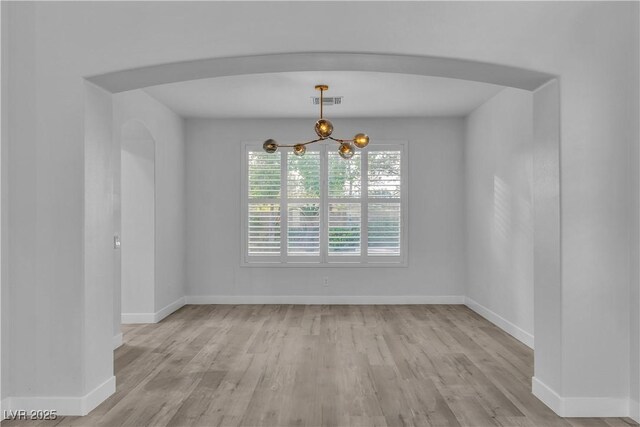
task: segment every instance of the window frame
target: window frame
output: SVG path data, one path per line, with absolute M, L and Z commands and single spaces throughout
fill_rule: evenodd
M 280 255 L 249 256 L 248 252 L 249 204 L 253 202 L 248 198 L 248 151 L 262 151 L 262 141 L 246 141 L 241 143 L 241 195 L 240 199 L 241 215 L 241 246 L 240 267 L 263 267 L 304 268 L 317 267 L 322 268 L 349 267 L 353 268 L 364 267 L 408 267 L 408 223 L 409 217 L 408 186 L 408 141 L 404 140 L 377 140 L 357 153 L 361 153 L 361 198 L 328 198 L 328 152 L 336 147 L 334 143 L 322 142 L 307 146 L 307 152 L 320 152 L 320 199 L 289 199 L 287 183 L 288 161 L 289 148 L 276 151 L 281 157 L 281 176 L 280 199 L 262 199 L 260 203 L 280 203 L 280 235 L 281 248 Z M 401 212 L 400 255 L 396 256 L 368 255 L 368 204 L 377 202 L 386 203 L 399 203 Z M 328 215 L 329 203 L 359 203 L 361 207 L 361 238 L 360 255 L 328 255 Z M 304 255 L 290 256 L 286 254 L 288 242 L 288 207 L 290 203 L 307 203 L 320 203 L 320 256 L 308 256 Z M 401 191 L 400 198 L 370 198 L 368 194 L 368 153 L 377 151 L 401 151 Z M 283 145 L 296 143 L 283 141 Z

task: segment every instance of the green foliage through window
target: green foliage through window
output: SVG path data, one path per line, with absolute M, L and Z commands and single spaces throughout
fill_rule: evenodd
M 401 195 L 402 191 L 402 150 L 375 150 L 358 152 L 349 160 L 342 159 L 335 151 L 326 151 L 309 151 L 303 156 L 297 156 L 290 152 L 265 153 L 259 150 L 247 152 L 248 240 L 248 256 L 291 256 L 303 259 L 318 259 L 322 256 L 337 257 L 358 257 L 362 255 L 373 257 L 387 256 L 394 257 L 401 255 L 402 215 Z

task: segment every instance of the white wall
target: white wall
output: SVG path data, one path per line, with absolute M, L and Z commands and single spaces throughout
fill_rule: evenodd
M 121 242 L 120 257 L 121 265 L 120 284 L 122 308 L 122 313 L 155 313 L 155 145 L 155 141 L 143 124 L 134 120 L 126 123 L 121 127 L 120 200 L 120 209 Z
M 533 224 L 532 168 L 533 164 L 533 115 L 532 93 L 507 87 L 471 113 L 466 119 L 465 172 L 468 272 L 467 297 L 509 322 L 532 338 L 534 329 Z
M 538 395 L 537 386 L 554 391 L 549 396 L 562 396 L 564 352 L 563 344 L 564 338 L 562 315 L 563 307 L 561 270 L 562 266 L 561 251 L 560 163 L 560 115 L 559 84 L 557 79 L 537 89 L 533 94 L 533 122 L 534 158 L 533 162 L 534 204 L 534 323 L 535 338 L 534 377 L 532 381 L 532 391 Z M 561 402 L 552 402 L 547 399 L 547 403 L 560 413 Z
M 83 248 L 84 216 L 83 206 L 84 188 L 84 122 L 83 111 L 85 86 L 79 80 L 73 93 L 54 95 L 55 85 L 38 86 L 38 69 L 35 49 L 37 42 L 35 4 L 17 8 L 3 4 L 10 28 L 9 99 L 8 139 L 3 140 L 3 150 L 11 160 L 7 162 L 7 202 L 3 215 L 7 216 L 5 230 L 10 230 L 6 251 L 2 251 L 7 268 L 3 270 L 3 290 L 8 297 L 5 307 L 10 307 L 5 314 L 11 322 L 4 323 L 3 388 L 7 396 L 82 396 L 84 389 L 84 356 L 82 322 L 77 320 L 84 318 Z M 42 117 L 42 109 L 62 113 L 57 119 Z M 59 126 L 59 120 L 77 122 L 72 130 Z M 36 87 L 43 89 L 36 98 Z
M 94 337 L 109 335 L 111 331 L 113 309 L 103 302 L 113 300 L 114 266 L 115 255 L 112 244 L 113 208 L 112 198 L 113 190 L 113 173 L 112 98 L 111 94 L 90 83 L 86 83 L 85 100 L 85 175 L 84 247 L 87 251 L 84 261 L 84 273 L 86 277 L 92 277 L 91 284 L 84 289 L 82 302 L 79 306 L 84 310 L 83 335 L 83 361 L 85 374 L 82 395 L 90 394 L 97 385 L 108 384 L 100 392 L 104 398 L 115 391 L 115 383 L 112 347 L 109 343 L 102 340 L 95 340 Z M 107 324 L 101 319 L 109 319 Z
M 638 144 L 637 69 L 638 2 L 538 2 L 288 3 L 128 2 L 12 2 L 5 6 L 10 15 L 11 95 L 9 139 L 1 141 L 9 146 L 8 228 L 12 232 L 2 257 L 8 257 L 8 288 L 15 314 L 9 331 L 11 375 L 20 380 L 11 393 L 68 396 L 79 394 L 83 377 L 80 320 L 84 317 L 80 296 L 89 285 L 83 279 L 84 140 L 83 77 L 142 66 L 205 58 L 285 52 L 378 52 L 458 58 L 544 71 L 561 77 L 561 152 L 562 330 L 561 387 L 556 393 L 569 397 L 627 399 L 630 387 L 630 282 L 637 286 L 630 255 L 638 243 L 638 235 L 629 236 L 640 214 L 630 201 L 638 191 L 637 162 L 629 163 L 629 151 Z M 332 17 L 332 29 L 321 36 L 308 31 L 308 18 L 320 13 Z M 366 22 L 353 37 L 353 22 Z M 47 354 L 37 351 L 44 346 L 53 350 Z M 112 337 L 94 337 L 111 342 Z
M 637 245 L 632 244 L 632 250 L 630 256 L 630 263 L 632 267 L 631 274 L 632 278 L 630 285 L 629 303 L 630 307 L 630 398 L 631 415 L 636 422 L 640 422 L 640 282 L 639 277 L 640 271 L 640 251 Z M 636 146 L 630 153 L 630 162 L 634 162 L 636 159 L 640 161 L 640 154 Z M 630 229 L 630 233 L 631 239 L 638 235 L 638 225 L 640 216 Z M 638 212 L 638 195 L 632 198 L 634 210 L 631 212 Z M 636 174 L 631 181 L 636 183 L 640 180 L 640 176 Z
M 241 223 L 241 141 L 261 141 L 269 137 L 284 140 L 295 140 L 313 135 L 313 120 L 223 120 L 187 119 L 187 186 L 188 296 L 318 296 L 317 302 L 328 296 L 462 296 L 464 289 L 464 269 L 463 160 L 464 124 L 461 118 L 436 119 L 333 119 L 336 135 L 351 135 L 359 131 L 367 131 L 374 145 L 377 139 L 400 139 L 409 141 L 409 268 L 280 268 L 240 267 Z M 324 276 L 329 277 L 329 287 L 322 286 Z
M 640 162 L 640 142 L 637 137 L 640 133 L 640 124 L 637 119 L 632 122 L 636 138 L 630 146 L 629 155 L 630 181 L 631 185 L 630 204 L 630 213 L 631 221 L 629 237 L 630 243 L 630 296 L 629 300 L 630 310 L 630 346 L 631 382 L 630 386 L 631 414 L 635 421 L 640 422 L 640 172 L 639 168 Z M 640 69 L 640 50 L 637 46 L 637 42 L 640 38 L 640 26 L 636 25 L 634 31 L 633 37 L 636 49 L 630 53 L 632 60 L 629 72 L 636 76 L 628 89 L 630 93 L 635 93 L 639 96 L 629 98 L 627 107 L 628 111 L 640 111 L 640 87 L 639 83 Z
M 114 129 L 120 130 L 124 124 L 133 120 L 138 121 L 144 125 L 155 142 L 155 255 L 154 280 L 155 284 L 153 300 L 149 301 L 152 314 L 183 297 L 186 289 L 185 256 L 185 169 L 184 120 L 168 108 L 141 90 L 137 90 L 114 95 Z M 116 233 L 120 233 L 120 212 L 116 212 Z M 120 165 L 118 164 L 115 175 L 117 181 L 120 176 Z M 125 243 L 123 234 L 123 246 Z
M 4 278 L 6 257 L 2 257 L 2 252 L 7 249 L 6 244 L 6 199 L 7 195 L 6 162 L 7 155 L 4 151 L 6 146 L 3 143 L 0 147 L 0 188 L 2 188 L 0 200 L 0 308 L 0 413 L 2 413 L 2 400 L 4 396 L 3 378 L 4 378 L 2 361 L 3 357 L 3 335 L 5 335 L 3 325 L 8 319 L 3 319 L 7 310 L 3 307 L 2 296 L 6 282 Z M 1 53 L 0 62 L 1 87 L 0 85 L 0 112 L 2 134 L 1 139 L 5 142 L 8 138 L 8 96 L 8 55 L 9 51 L 8 36 L 8 23 L 7 14 L 3 13 L 4 4 L 0 8 Z

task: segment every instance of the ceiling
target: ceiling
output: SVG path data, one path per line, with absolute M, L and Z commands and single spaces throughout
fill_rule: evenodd
M 145 91 L 183 117 L 244 118 L 317 118 L 319 106 L 313 104 L 311 98 L 320 94 L 313 88 L 317 84 L 326 84 L 330 87 L 325 96 L 343 96 L 341 105 L 325 106 L 325 117 L 414 117 L 437 116 L 465 116 L 504 88 L 502 86 L 456 79 L 389 73 L 350 71 L 326 71 L 322 72 L 287 72 L 244 75 L 195 80 L 149 87 Z

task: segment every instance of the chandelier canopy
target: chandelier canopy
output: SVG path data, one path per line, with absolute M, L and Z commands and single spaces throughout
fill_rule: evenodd
M 339 143 L 338 151 L 340 156 L 345 159 L 350 159 L 355 154 L 354 146 L 361 149 L 367 146 L 369 142 L 369 137 L 363 133 L 356 134 L 353 139 L 340 139 L 332 137 L 333 128 L 333 124 L 328 120 L 323 117 L 323 92 L 329 88 L 327 85 L 316 85 L 315 89 L 320 91 L 320 117 L 315 124 L 315 131 L 318 137 L 317 139 L 291 145 L 280 144 L 273 139 L 266 140 L 263 144 L 263 149 L 268 153 L 272 153 L 276 152 L 278 148 L 283 147 L 293 148 L 294 155 L 302 156 L 305 154 L 307 145 L 329 139 Z

